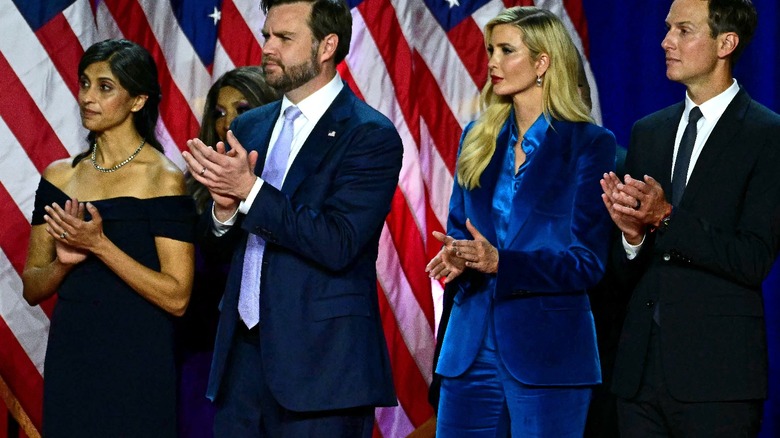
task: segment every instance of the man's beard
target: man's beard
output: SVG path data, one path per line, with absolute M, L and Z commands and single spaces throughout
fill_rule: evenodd
M 266 82 L 272 87 L 280 92 L 285 93 L 298 88 L 317 76 L 321 72 L 321 67 L 317 61 L 317 54 L 319 43 L 312 47 L 311 55 L 308 61 L 303 63 L 291 66 L 285 66 L 278 62 L 277 65 L 281 71 L 278 75 L 266 75 Z

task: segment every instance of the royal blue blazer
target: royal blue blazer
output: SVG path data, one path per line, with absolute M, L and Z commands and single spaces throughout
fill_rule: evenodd
M 600 383 L 601 377 L 594 322 L 586 290 L 596 284 L 604 274 L 608 255 L 612 222 L 602 201 L 599 181 L 603 174 L 614 169 L 616 142 L 610 131 L 589 123 L 576 123 L 552 120 L 544 139 L 527 168 L 512 203 L 511 217 L 504 245 L 498 247 L 491 212 L 496 183 L 509 142 L 509 120 L 499 133 L 496 151 L 480 179 L 480 187 L 468 190 L 460 186 L 456 178 L 450 202 L 448 234 L 456 239 L 473 239 L 465 226 L 466 218 L 499 250 L 499 263 L 493 290 L 486 287 L 490 276 L 468 269 L 453 281 L 453 286 L 457 289 L 436 372 L 446 377 L 456 377 L 465 372 L 475 359 L 484 338 L 488 324 L 493 324 L 499 356 L 510 373 L 520 382 L 531 385 L 588 385 Z

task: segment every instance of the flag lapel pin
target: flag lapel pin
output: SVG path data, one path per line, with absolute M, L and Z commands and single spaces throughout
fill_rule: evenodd
M 336 133 L 336 131 L 329 131 L 327 135 L 329 136 L 327 137 L 335 137 Z

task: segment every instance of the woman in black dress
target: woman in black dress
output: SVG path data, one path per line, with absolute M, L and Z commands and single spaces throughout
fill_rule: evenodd
M 44 371 L 43 435 L 49 438 L 63 436 L 174 437 L 176 433 L 176 385 L 173 342 L 173 315 L 181 315 L 187 306 L 193 281 L 194 252 L 193 245 L 194 204 L 186 192 L 182 172 L 166 158 L 155 134 L 160 94 L 156 66 L 148 52 L 136 44 L 125 40 L 106 40 L 90 47 L 79 62 L 79 103 L 83 125 L 89 130 L 87 152 L 50 164 L 44 172 L 36 196 L 28 256 L 23 275 L 25 299 L 33 306 L 58 293 L 51 321 Z

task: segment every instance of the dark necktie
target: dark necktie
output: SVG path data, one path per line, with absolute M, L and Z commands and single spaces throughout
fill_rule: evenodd
M 255 234 L 249 234 L 246 247 L 240 290 L 238 310 L 242 320 L 250 328 L 254 327 L 259 321 L 259 310 L 260 276 L 265 243 L 263 238 Z M 294 121 L 302 112 L 295 106 L 289 106 L 284 113 L 284 121 L 279 136 L 270 152 L 263 169 L 262 176 L 264 183 L 280 189 L 287 166 L 287 162 L 290 154 L 294 131 L 293 127 Z
M 692 153 L 697 135 L 697 122 L 702 116 L 701 110 L 697 107 L 693 107 L 688 116 L 688 123 L 684 131 L 678 150 L 673 171 L 672 182 L 672 205 L 677 206 L 682 198 L 687 182 L 687 177 Z
M 672 205 L 677 206 L 682 198 L 687 182 L 687 176 L 693 149 L 697 135 L 697 122 L 703 116 L 699 107 L 693 107 L 689 113 L 688 118 L 688 123 L 684 131 L 678 150 L 673 171 L 672 188 Z M 653 319 L 656 324 L 660 325 L 660 303 L 656 303 L 653 314 Z

